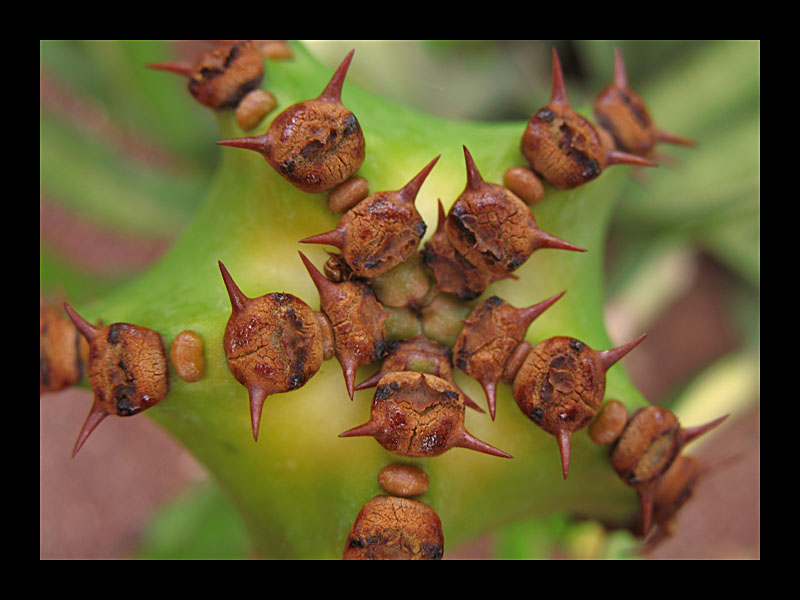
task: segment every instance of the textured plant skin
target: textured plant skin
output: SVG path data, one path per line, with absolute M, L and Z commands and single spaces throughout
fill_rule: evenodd
M 367 420 L 373 390 L 359 391 L 351 403 L 337 361 L 327 361 L 302 389 L 269 397 L 264 405 L 258 443 L 252 440 L 247 390 L 236 381 L 227 366 L 222 339 L 231 308 L 217 265 L 220 260 L 235 274 L 238 286 L 250 298 L 277 291 L 294 294 L 317 309 L 318 293 L 297 255 L 301 248 L 320 270 L 328 256 L 324 248 L 298 244 L 300 239 L 335 228 L 340 217 L 328 210 L 326 194 L 306 194 L 288 183 L 256 153 L 225 147 L 203 208 L 162 260 L 141 277 L 93 302 L 75 306 L 88 321 L 131 322 L 159 331 L 168 345 L 181 330 L 192 329 L 204 339 L 207 367 L 205 379 L 193 384 L 175 378 L 169 396 L 146 413 L 170 432 L 213 472 L 245 517 L 260 557 L 339 558 L 349 530 L 362 505 L 378 492 L 374 479 L 381 468 L 397 459 L 370 438 L 338 438 L 338 434 Z M 626 523 L 638 510 L 637 495 L 620 481 L 607 462 L 607 448 L 593 444 L 584 430 L 574 435 L 569 481 L 563 481 L 556 444 L 516 409 L 509 385 L 498 385 L 496 419 L 468 410 L 465 425 L 472 434 L 514 455 L 511 461 L 459 449 L 431 459 L 409 459 L 428 473 L 431 487 L 420 499 L 433 507 L 442 520 L 446 550 L 515 517 L 565 510 L 613 523 Z M 527 306 L 567 289 L 568 293 L 530 327 L 525 338 L 533 344 L 555 335 L 573 336 L 596 348 L 609 348 L 627 340 L 610 340 L 603 326 L 603 246 L 609 218 L 629 168 L 615 165 L 589 184 L 568 192 L 548 189 L 544 200 L 533 208 L 539 228 L 588 250 L 585 254 L 542 249 L 514 272 L 520 279 L 495 281 L 484 295 L 496 295 L 516 306 Z M 490 124 L 453 121 L 427 115 L 373 96 L 346 82 L 341 99 L 358 118 L 366 139 L 366 158 L 358 174 L 368 179 L 372 190 L 397 190 L 433 156 L 442 155 L 414 202 L 432 234 L 437 220 L 437 200 L 441 198 L 446 211 L 464 188 L 463 146 L 469 147 L 485 181 L 499 184 L 507 167 L 526 164 L 518 148 L 526 122 Z M 317 62 L 299 45 L 293 45 L 293 60 L 267 63 L 263 88 L 275 93 L 280 108 L 318 95 L 330 77 L 330 70 Z M 607 372 L 606 397 L 618 399 L 630 412 L 648 404 L 617 364 Z M 244 136 L 233 111 L 216 112 L 220 140 Z M 455 381 L 473 398 L 483 397 L 479 385 L 457 372 Z M 262 135 L 270 123 L 270 116 L 248 135 Z M 375 368 L 361 368 L 357 381 L 364 380 Z

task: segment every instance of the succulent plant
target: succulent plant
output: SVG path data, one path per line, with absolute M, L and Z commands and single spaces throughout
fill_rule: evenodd
M 368 420 L 373 403 L 392 396 L 386 382 L 373 390 L 353 385 L 378 371 L 392 341 L 421 336 L 453 348 L 463 320 L 481 303 L 496 297 L 514 307 L 529 307 L 566 289 L 567 293 L 519 333 L 531 346 L 555 336 L 570 336 L 593 348 L 614 348 L 634 336 L 612 338 L 605 326 L 605 262 L 610 225 L 635 222 L 696 233 L 714 217 L 679 194 L 703 189 L 719 181 L 715 158 L 702 155 L 706 175 L 691 163 L 693 148 L 675 150 L 685 164 L 640 172 L 629 165 L 603 169 L 580 186 L 564 190 L 545 184 L 544 199 L 529 206 L 514 196 L 515 208 L 535 213 L 534 227 L 585 252 L 566 252 L 553 246 L 514 261 L 507 275 L 486 277 L 488 287 L 476 297 L 435 296 L 435 278 L 430 274 L 431 291 L 402 306 L 380 307 L 380 293 L 364 319 L 380 331 L 367 337 L 369 351 L 356 350 L 341 331 L 350 327 L 348 298 L 356 295 L 372 298 L 372 288 L 403 288 L 409 274 L 386 279 L 410 255 L 409 243 L 422 253 L 439 220 L 477 177 L 483 186 L 500 187 L 509 168 L 530 166 L 521 145 L 528 118 L 490 122 L 436 116 L 364 90 L 341 74 L 349 68 L 351 80 L 362 53 L 357 49 L 337 73 L 336 110 L 345 115 L 340 134 L 362 133 L 367 149 L 348 165 L 369 183 L 370 195 L 361 201 L 379 225 L 382 190 L 400 190 L 428 164 L 408 203 L 424 225 L 412 227 L 414 238 L 377 273 L 357 264 L 338 281 L 321 282 L 323 266 L 332 254 L 308 241 L 344 248 L 317 233 L 343 231 L 357 207 L 340 216 L 329 209 L 327 187 L 303 189 L 292 184 L 283 161 L 276 167 L 235 139 L 260 139 L 287 108 L 322 96 L 341 57 L 325 65 L 301 43 L 290 42 L 291 58 L 267 54 L 260 88 L 273 94 L 278 106 L 251 130 L 244 131 L 226 100 L 216 110 L 196 103 L 179 79 L 143 67 L 175 59 L 170 45 L 122 44 L 105 60 L 94 43 L 42 44 L 45 86 L 54 66 L 109 60 L 108 81 L 66 81 L 77 88 L 93 89 L 140 129 L 124 122 L 109 124 L 71 156 L 79 138 L 54 106 L 43 107 L 41 128 L 42 214 L 58 202 L 120 232 L 143 232 L 172 239 L 163 257 L 142 271 L 87 277 L 51 252 L 43 235 L 40 257 L 40 292 L 55 308 L 66 298 L 87 331 L 115 331 L 127 323 L 159 333 L 167 349 L 182 331 L 191 330 L 202 340 L 206 375 L 195 382 L 171 376 L 168 393 L 144 413 L 171 434 L 203 463 L 242 515 L 256 555 L 266 558 L 342 558 L 357 514 L 380 490 L 376 478 L 381 469 L 397 461 L 396 453 L 368 438 L 339 436 Z M 515 406 L 510 377 L 493 377 L 492 415 L 464 408 L 465 399 L 484 397 L 480 384 L 455 368 L 446 377 L 383 376 L 388 381 L 410 381 L 407 389 L 446 394 L 470 436 L 500 454 L 451 450 L 406 455 L 403 462 L 423 470 L 431 483 L 419 498 L 394 504 L 432 507 L 444 533 L 444 551 L 522 516 L 544 518 L 567 512 L 616 528 L 637 526 L 640 507 L 636 491 L 622 483 L 608 461 L 609 448 L 593 443 L 585 429 L 572 433 L 568 482 L 556 444 Z M 226 327 L 239 298 L 254 303 L 268 296 L 290 324 L 302 305 L 302 327 L 313 331 L 314 365 L 289 360 L 287 380 L 268 390 L 262 385 L 251 416 L 253 389 L 232 373 Z M 672 114 L 652 110 L 661 126 L 703 143 L 704 119 L 723 99 L 697 97 L 697 89 L 663 89 L 660 96 L 675 99 Z M 117 127 L 156 141 L 181 161 L 157 160 L 158 168 L 105 157 L 102 147 L 132 143 L 119 137 Z M 730 228 L 708 228 L 708 244 L 756 287 L 759 276 L 745 250 L 724 252 L 746 224 L 728 214 Z M 606 371 L 605 396 L 623 404 L 630 416 L 651 404 L 618 363 Z M 582 49 L 596 81 L 611 80 L 613 48 L 588 46 Z M 701 76 L 702 68 L 723 53 L 711 45 L 695 47 L 678 86 Z M 551 97 L 549 83 L 531 91 L 530 115 Z M 306 347 L 285 341 L 291 334 L 277 326 L 269 336 L 280 347 Z M 573 109 L 592 120 L 591 108 L 583 109 L 580 94 L 569 92 Z M 252 89 L 252 76 L 229 92 L 239 100 Z M 441 559 L 439 542 L 415 554 Z M 343 290 L 341 299 L 324 300 L 323 287 Z M 417 281 L 427 267 L 421 259 L 409 269 Z M 233 65 L 237 53 L 212 51 Z M 725 203 L 711 194 L 706 211 Z M 749 218 L 751 197 L 738 204 Z M 216 77 L 205 70 L 203 86 Z M 637 86 L 629 67 L 627 84 Z M 645 164 L 659 155 L 649 149 Z M 341 260 L 353 261 L 344 249 Z

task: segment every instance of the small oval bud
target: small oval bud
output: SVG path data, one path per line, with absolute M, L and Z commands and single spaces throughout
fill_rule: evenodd
M 65 318 L 40 298 L 40 393 L 58 391 L 74 385 L 80 380 L 88 360 L 89 348 L 88 343 L 71 321 Z
M 170 347 L 170 360 L 179 377 L 188 382 L 197 382 L 205 376 L 206 366 L 204 355 L 204 344 L 202 339 L 196 332 L 189 330 L 184 330 L 175 337 Z
M 245 96 L 236 108 L 236 119 L 238 124 L 246 131 L 253 129 L 263 120 L 265 116 L 277 106 L 277 100 L 273 94 L 264 90 L 258 89 L 250 92 Z
M 545 193 L 544 187 L 540 179 L 529 169 L 522 167 L 512 167 L 505 172 L 503 177 L 504 185 L 513 193 L 524 201 L 527 205 L 533 205 L 537 204 L 543 200 Z
M 593 442 L 597 444 L 609 444 L 616 440 L 622 432 L 625 427 L 627 420 L 627 408 L 621 402 L 614 400 L 609 400 L 602 405 L 596 417 L 589 427 L 589 435 Z
M 367 180 L 362 177 L 351 177 L 351 178 L 332 189 L 329 194 L 328 199 L 329 209 L 333 212 L 339 214 L 344 213 L 351 208 L 359 203 L 369 195 L 369 185 Z
M 425 493 L 429 486 L 429 478 L 426 472 L 419 468 L 409 465 L 394 464 L 385 466 L 381 469 L 378 475 L 378 481 L 380 485 L 388 494 L 408 498 L 421 495 Z

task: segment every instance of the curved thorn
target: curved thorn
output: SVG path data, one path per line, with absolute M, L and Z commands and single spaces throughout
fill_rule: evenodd
M 518 309 L 518 315 L 521 322 L 525 324 L 526 330 L 535 319 L 562 297 L 566 292 L 566 290 L 560 293 L 529 307 Z
M 72 458 L 74 458 L 85 442 L 88 437 L 99 424 L 109 413 L 100 407 L 99 403 L 95 400 L 77 439 L 72 452 Z
M 398 191 L 400 199 L 406 202 L 414 202 L 419 191 L 419 190 L 432 169 L 441 157 L 441 155 L 438 155 L 430 162 L 410 181 L 400 190 Z
M 341 63 L 325 88 L 317 99 L 337 102 L 341 102 L 341 94 L 345 77 L 356 49 L 352 49 Z
M 557 249 L 581 252 L 585 252 L 588 250 L 554 236 L 537 228 L 535 232 L 535 249 Z
M 659 130 L 656 134 L 656 141 L 685 146 L 689 147 L 693 147 L 697 145 L 694 141 L 671 133 Z
M 228 271 L 222 262 L 218 261 L 219 266 L 234 312 L 240 312 L 244 310 L 251 299 L 244 294 L 237 285 Z
M 377 433 L 379 433 L 379 429 L 375 422 L 371 419 L 363 424 L 346 431 L 338 435 L 338 437 L 350 437 L 373 436 Z
M 101 329 L 96 327 L 81 317 L 66 301 L 63 306 L 67 314 L 70 318 L 75 326 L 90 343 L 101 331 Z
M 571 453 L 571 432 L 566 429 L 561 429 L 555 437 L 559 448 L 562 472 L 564 480 L 567 479 L 569 470 Z
M 481 413 L 485 413 L 485 411 L 478 405 L 458 386 L 452 381 L 451 382 L 454 386 L 460 393 L 464 401 L 465 406 L 466 406 Z
M 621 51 L 617 48 L 614 49 L 614 71 L 613 78 L 614 86 L 621 89 L 626 89 L 628 86 L 628 82 L 625 63 Z
M 641 510 L 641 516 L 642 536 L 646 536 L 650 528 L 652 517 L 654 501 L 654 489 L 658 481 L 657 478 L 654 482 L 638 488 L 636 490 L 640 500 Z
M 496 412 L 496 399 L 497 381 L 491 380 L 482 380 L 480 383 L 485 393 L 491 419 L 494 420 Z
M 338 228 L 300 240 L 300 243 L 319 244 L 323 244 L 333 246 L 341 250 L 344 247 L 346 234 L 344 228 Z
M 568 107 L 569 103 L 567 98 L 562 68 L 560 62 L 557 51 L 554 46 L 552 51 L 553 73 L 553 84 L 551 98 L 549 104 Z
M 164 62 L 160 63 L 150 63 L 145 66 L 150 69 L 164 71 L 173 73 L 188 77 L 192 76 L 194 71 L 194 67 L 188 63 L 182 62 Z
M 478 439 L 465 430 L 464 429 L 461 437 L 455 442 L 454 446 L 461 447 L 499 457 L 506 458 L 513 458 L 513 456 L 502 451 Z
M 658 167 L 658 163 L 636 155 L 616 150 L 608 150 L 606 154 L 606 166 L 618 164 L 624 164 L 642 166 Z
M 726 414 L 705 424 L 689 428 L 681 429 L 681 445 L 687 444 L 706 433 L 710 431 L 727 419 L 730 415 Z
M 467 180 L 466 189 L 475 189 L 485 183 L 471 155 L 466 146 L 463 146 L 466 164 L 467 176 Z
M 342 368 L 347 390 L 351 401 L 354 399 L 354 386 L 355 378 L 358 366 L 355 360 L 350 357 L 342 357 L 337 355 L 337 357 L 342 367 Z
M 361 391 L 359 390 L 370 388 L 375 386 L 386 373 L 380 370 L 365 380 L 361 383 L 354 387 L 354 391 Z
M 646 333 L 633 340 L 621 346 L 607 350 L 598 352 L 598 357 L 603 368 L 606 371 L 627 354 L 647 337 Z
M 438 199 L 438 219 L 435 234 L 439 234 L 444 231 L 444 227 L 446 216 L 443 205 L 441 199 Z
M 339 290 L 336 284 L 325 277 L 302 252 L 298 252 L 313 282 L 319 293 L 321 306 L 328 305 L 343 298 L 343 294 Z
M 261 136 L 237 138 L 223 140 L 216 142 L 219 145 L 245 149 L 255 151 L 265 156 L 268 154 L 268 145 L 266 135 Z
M 263 408 L 267 396 L 261 388 L 254 387 L 249 390 L 249 395 L 251 418 L 251 422 L 254 440 L 257 442 Z

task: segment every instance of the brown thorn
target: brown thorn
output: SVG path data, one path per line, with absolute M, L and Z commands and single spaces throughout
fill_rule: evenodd
M 257 442 L 263 408 L 266 398 L 268 397 L 260 387 L 254 387 L 249 389 L 249 393 L 251 420 L 254 440 Z
M 656 141 L 685 146 L 689 147 L 693 147 L 697 145 L 694 141 L 680 136 L 663 131 L 659 130 L 656 134 Z
M 216 145 L 221 145 L 226 146 L 251 150 L 266 156 L 268 153 L 267 137 L 265 136 L 247 137 L 230 139 L 218 141 Z
M 608 150 L 606 154 L 606 166 L 618 164 L 623 164 L 643 166 L 657 167 L 658 163 L 642 157 L 632 154 L 615 150 Z
M 727 419 L 731 415 L 725 415 L 705 424 L 689 428 L 681 428 L 681 446 L 685 445 L 689 443 L 704 434 L 710 431 Z
M 90 342 L 99 334 L 101 330 L 85 320 L 76 312 L 72 308 L 66 301 L 64 304 L 64 309 L 76 327 L 86 339 Z
M 551 249 L 559 249 L 581 252 L 585 252 L 588 250 L 561 239 L 539 229 L 535 230 L 536 245 L 536 249 L 546 248 Z
M 647 334 L 646 333 L 633 340 L 621 346 L 607 350 L 598 352 L 598 357 L 605 372 L 606 371 L 627 354 L 646 338 Z
M 102 409 L 99 403 L 95 400 L 92 407 L 80 432 L 73 449 L 72 458 L 74 458 L 85 442 L 88 437 L 104 418 L 110 414 L 103 409 Z
M 636 491 L 640 499 L 641 511 L 641 516 L 642 536 L 646 536 L 651 524 L 655 494 L 654 493 L 655 488 L 659 480 L 657 478 L 655 481 L 636 488 Z
M 347 389 L 351 402 L 354 398 L 354 386 L 355 378 L 358 366 L 355 360 L 351 357 L 344 357 L 336 355 L 341 365 Z
M 549 104 L 563 106 L 569 107 L 569 103 L 567 98 L 564 80 L 563 73 L 557 51 L 554 47 L 552 51 L 553 67 L 553 85 L 551 97 Z
M 556 438 L 559 449 L 561 461 L 562 472 L 564 480 L 567 479 L 569 470 L 571 453 L 571 432 L 567 429 L 562 429 L 557 433 Z
M 344 228 L 336 228 L 336 229 L 306 238 L 300 240 L 300 243 L 319 244 L 331 245 L 341 250 L 344 247 L 346 234 Z
M 503 458 L 513 458 L 513 456 L 502 451 L 480 440 L 465 430 L 464 430 L 460 437 L 455 443 L 454 446 L 465 448 Z
M 164 71 L 173 73 L 188 77 L 192 76 L 194 71 L 194 67 L 188 63 L 182 62 L 165 62 L 161 63 L 150 63 L 145 66 L 150 69 Z
M 380 431 L 374 420 L 371 419 L 363 424 L 346 431 L 338 435 L 338 437 L 350 437 L 373 436 Z
M 441 155 L 438 155 L 430 162 L 410 181 L 400 190 L 398 192 L 399 196 L 402 201 L 414 203 L 419 190 L 432 169 L 438 161 Z
M 244 310 L 251 300 L 251 299 L 244 294 L 237 285 L 228 271 L 222 262 L 218 261 L 219 266 L 234 312 L 240 312 Z
M 361 383 L 354 387 L 354 391 L 358 391 L 372 387 L 376 385 L 385 374 L 383 371 L 380 370 L 365 380 Z
M 494 420 L 496 412 L 496 402 L 497 380 L 482 380 L 480 383 L 484 391 L 487 398 L 487 403 L 491 419 Z
M 444 227 L 446 218 L 446 216 L 443 205 L 441 199 L 438 199 L 438 218 L 436 230 L 436 235 L 444 231 Z
M 614 71 L 613 80 L 615 88 L 626 89 L 628 86 L 628 82 L 625 63 L 621 51 L 617 48 L 615 48 L 614 53 L 615 60 L 614 61 Z
M 343 296 L 336 284 L 325 277 L 302 252 L 298 252 L 309 274 L 319 293 L 321 306 L 340 300 Z
M 526 308 L 517 309 L 517 313 L 521 322 L 525 325 L 526 330 L 535 319 L 562 297 L 566 292 L 566 290 L 541 302 Z
M 485 411 L 472 400 L 461 388 L 451 381 L 456 388 L 461 394 L 464 401 L 464 405 L 481 413 L 485 413 Z
M 321 94 L 317 99 L 336 102 L 341 102 L 341 94 L 345 77 L 355 51 L 353 48 L 342 62 Z
M 475 189 L 482 185 L 486 184 L 485 183 L 471 155 L 466 146 L 463 146 L 466 164 L 467 174 L 467 180 L 466 189 Z

